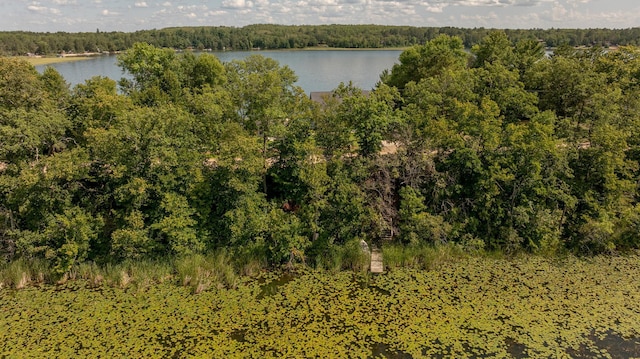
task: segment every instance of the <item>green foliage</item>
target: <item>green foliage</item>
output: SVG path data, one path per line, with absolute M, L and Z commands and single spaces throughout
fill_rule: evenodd
M 180 53 L 168 49 L 168 43 L 198 33 L 201 48 L 227 46 L 221 42 L 205 45 L 210 28 L 165 30 L 173 36 L 161 48 L 149 42 L 130 44 L 117 61 L 132 76 L 118 85 L 112 79 L 95 77 L 71 89 L 52 68 L 40 75 L 26 61 L 0 58 L 0 259 L 5 262 L 44 260 L 57 276 L 94 271 L 86 262 L 112 265 L 107 276 L 124 287 L 133 277 L 120 263 L 170 257 L 187 258 L 214 250 L 245 258 L 234 263 L 237 272 L 254 273 L 267 266 L 314 264 L 319 268 L 362 270 L 355 240 L 360 238 L 396 253 L 397 262 L 424 268 L 438 262 L 429 248 L 462 248 L 467 251 L 529 252 L 552 255 L 570 251 L 583 254 L 612 253 L 637 249 L 640 162 L 640 85 L 640 52 L 634 46 L 606 52 L 601 48 L 559 47 L 550 58 L 544 57 L 541 44 L 523 32 L 443 29 L 441 34 L 417 31 L 398 63 L 371 92 L 341 83 L 321 104 L 312 103 L 297 85 L 295 72 L 269 58 L 254 56 L 224 64 L 211 54 Z M 243 29 L 222 29 L 221 34 L 237 34 L 232 47 L 304 46 L 304 42 L 353 44 L 364 47 L 371 39 L 329 39 L 354 35 L 365 29 L 410 32 L 416 29 L 367 26 L 285 27 L 262 25 L 248 28 L 261 31 L 265 38 L 239 36 Z M 301 32 L 281 44 L 274 34 L 295 28 Z M 407 245 L 408 250 L 393 249 L 395 244 Z M 468 54 L 463 48 L 476 44 Z
M 68 108 L 68 102 L 70 98 L 70 92 L 69 85 L 58 71 L 52 67 L 46 67 L 40 77 L 41 84 L 46 92 L 49 99 L 56 103 L 59 108 L 64 109 Z
M 72 92 L 69 111 L 74 125 L 74 134 L 78 139 L 82 139 L 85 131 L 91 128 L 108 128 L 116 123 L 117 118 L 124 115 L 129 111 L 133 110 L 133 105 L 130 98 L 124 96 L 118 95 L 115 81 L 105 77 L 93 77 L 82 84 L 76 85 Z
M 143 256 L 153 250 L 153 242 L 149 236 L 149 231 L 145 225 L 143 213 L 138 210 L 133 210 L 124 220 L 126 224 L 124 227 L 116 230 L 111 234 L 111 248 L 112 252 L 116 257 L 123 258 L 138 258 Z
M 358 154 L 364 157 L 370 157 L 379 153 L 382 148 L 382 141 L 386 136 L 391 125 L 394 121 L 394 114 L 393 109 L 395 100 L 399 99 L 398 91 L 383 84 L 369 94 L 364 94 L 360 89 L 354 88 L 350 82 L 348 85 L 341 84 L 333 93 L 334 97 L 340 98 L 341 102 L 337 110 L 338 116 L 337 122 L 347 124 L 352 131 L 355 138 L 358 144 Z
M 47 94 L 43 91 L 39 75 L 35 68 L 25 60 L 14 58 L 8 58 L 0 57 L 0 109 L 5 110 L 11 110 L 21 108 L 28 110 L 38 108 L 43 102 Z
M 179 256 L 187 255 L 200 252 L 204 249 L 204 244 L 201 236 L 199 239 L 195 229 L 196 221 L 193 219 L 194 211 L 189 205 L 186 198 L 177 194 L 168 192 L 164 194 L 160 207 L 164 215 L 158 222 L 154 223 L 150 226 L 151 230 L 157 231 L 161 242 L 168 242 L 168 248 L 171 254 Z
M 399 56 L 400 64 L 394 65 L 387 79 L 383 79 L 388 85 L 403 89 L 410 82 L 418 82 L 421 80 L 436 76 L 443 73 L 448 70 L 454 71 L 462 69 L 466 66 L 467 60 L 467 55 L 464 50 L 463 42 L 460 38 L 441 35 L 423 45 L 416 45 L 405 51 Z
M 410 187 L 403 187 L 399 193 L 400 197 L 399 222 L 400 235 L 403 242 L 413 245 L 424 243 L 446 243 L 451 229 L 451 225 L 445 222 L 441 216 L 428 213 L 424 197 L 417 191 Z
M 46 228 L 41 236 L 43 242 L 41 247 L 35 247 L 44 252 L 47 259 L 55 259 L 55 271 L 61 274 L 68 272 L 74 264 L 82 262 L 87 259 L 91 246 L 91 242 L 95 241 L 104 223 L 99 219 L 95 218 L 80 208 L 75 207 L 64 211 L 64 213 L 52 216 L 46 223 Z
M 130 83 L 122 82 L 125 92 L 130 92 L 135 90 L 142 91 L 151 91 L 155 88 L 159 89 L 163 94 L 170 95 L 179 90 L 178 76 L 179 66 L 178 60 L 175 52 L 169 49 L 163 49 L 144 43 L 136 43 L 133 47 L 123 54 L 118 57 L 118 65 L 132 75 L 134 83 Z M 151 101 L 163 101 L 162 97 L 155 99 L 148 99 Z
M 27 110 L 23 108 L 0 112 L 0 134 L 3 140 L 0 144 L 0 160 L 6 163 L 17 164 L 26 161 L 38 161 L 42 157 L 61 151 L 67 147 L 69 140 L 65 135 L 71 124 L 64 114 L 57 110 L 51 108 L 39 110 Z

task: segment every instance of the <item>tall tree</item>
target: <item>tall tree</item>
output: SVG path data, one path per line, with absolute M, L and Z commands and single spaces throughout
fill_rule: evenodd
M 302 89 L 294 84 L 298 79 L 293 71 L 286 66 L 282 67 L 275 60 L 257 55 L 253 55 L 241 60 L 235 60 L 227 64 L 228 83 L 227 87 L 233 95 L 233 99 L 240 123 L 250 132 L 261 138 L 264 163 L 264 172 L 263 191 L 268 191 L 266 178 L 268 163 L 273 156 L 271 144 L 273 140 L 282 137 L 286 130 L 287 123 L 294 118 L 306 117 L 310 116 L 310 103 Z

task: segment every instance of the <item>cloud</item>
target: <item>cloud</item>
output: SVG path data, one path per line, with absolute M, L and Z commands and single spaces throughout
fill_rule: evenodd
M 227 14 L 227 11 L 219 10 L 215 11 L 209 11 L 204 14 L 205 17 L 213 17 L 222 15 Z
M 563 6 L 557 3 L 553 6 L 553 7 L 551 11 L 551 19 L 554 21 L 562 21 L 566 19 L 569 15 L 569 11 Z
M 101 12 L 102 15 L 105 16 L 116 16 L 120 15 L 118 12 L 114 12 L 107 9 L 103 9 Z
M 138 8 L 144 8 L 148 7 L 148 5 L 145 1 L 141 1 L 139 2 L 135 2 L 134 6 Z
M 425 11 L 433 13 L 442 13 L 444 9 L 447 5 L 445 4 L 426 4 L 422 7 L 426 10 Z
M 180 11 L 183 12 L 187 11 L 190 12 L 191 12 L 195 10 L 201 11 L 205 11 L 209 9 L 208 8 L 206 5 L 191 5 L 183 6 L 185 5 L 181 5 L 176 8 Z
M 32 2 L 31 4 L 27 6 L 27 8 L 30 12 L 34 13 L 43 14 L 49 14 L 58 15 L 62 12 L 59 9 L 55 8 L 51 8 L 43 6 L 38 2 Z
M 576 0 L 572 1 L 567 1 L 567 7 L 556 2 L 551 9 L 542 13 L 541 17 L 545 20 L 561 24 L 566 27 L 579 27 L 583 24 L 595 24 L 591 26 L 597 27 L 599 26 L 611 28 L 620 27 L 629 27 L 629 24 L 637 23 L 637 12 L 631 11 L 594 11 L 588 8 L 582 8 L 573 6 L 576 1 L 589 1 L 587 0 Z
M 226 0 L 222 1 L 222 8 L 235 9 L 247 9 L 253 7 L 253 2 L 249 0 Z
M 506 6 L 535 6 L 539 5 L 543 3 L 553 2 L 555 0 L 449 0 L 443 3 L 447 4 L 459 6 L 477 7 L 486 6 L 497 6 L 501 7 Z M 433 1 L 437 4 L 443 2 L 439 1 Z M 576 1 L 589 1 L 587 0 L 573 0 Z
M 308 5 L 317 6 L 333 6 L 338 5 L 338 0 L 313 0 L 308 2 Z
M 33 12 L 38 12 L 40 13 L 47 12 L 49 8 L 40 6 L 34 4 L 27 6 L 27 9 Z
M 73 5 L 77 4 L 76 0 L 52 0 L 52 3 L 58 5 Z

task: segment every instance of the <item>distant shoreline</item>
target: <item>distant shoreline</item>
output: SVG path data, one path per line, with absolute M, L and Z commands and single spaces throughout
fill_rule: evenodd
M 258 53 L 268 51 L 276 51 L 280 52 L 291 51 L 404 51 L 409 47 L 395 47 L 373 48 L 351 48 L 323 47 L 319 46 L 317 47 L 296 48 L 284 49 L 262 49 L 240 50 L 176 50 L 176 52 L 203 52 L 215 54 L 232 51 L 245 52 L 254 52 Z M 117 53 L 82 53 L 80 54 L 68 54 L 54 57 L 49 55 L 45 56 L 16 56 L 19 58 L 26 60 L 34 66 L 41 66 L 54 64 L 87 60 L 97 57 L 113 55 Z

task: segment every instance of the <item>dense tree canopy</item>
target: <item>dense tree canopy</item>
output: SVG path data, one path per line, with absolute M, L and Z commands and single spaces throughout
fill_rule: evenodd
M 264 24 L 241 27 L 183 27 L 136 31 L 132 33 L 114 32 L 73 33 L 60 32 L 52 33 L 37 33 L 17 31 L 11 32 L 0 32 L 0 55 L 50 54 L 96 52 L 111 52 L 127 50 L 137 43 L 142 42 L 161 48 L 206 50 L 219 50 L 283 49 L 322 46 L 337 48 L 366 48 L 407 47 L 424 44 L 440 35 L 455 36 L 463 42 L 465 48 L 470 48 L 479 43 L 495 30 L 480 28 L 424 27 L 372 25 L 300 25 L 292 26 Z M 626 29 L 550 29 L 504 30 L 510 41 L 518 42 L 527 39 L 535 43 L 539 41 L 548 47 L 556 47 L 561 45 L 582 46 L 639 45 L 640 27 Z
M 553 253 L 569 250 L 579 253 L 613 252 L 640 247 L 640 209 L 638 191 L 640 175 L 640 50 L 632 46 L 615 50 L 563 48 L 546 58 L 538 43 L 527 40 L 512 42 L 505 33 L 494 32 L 479 41 L 468 54 L 461 39 L 445 35 L 407 49 L 373 92 L 364 92 L 347 83 L 340 86 L 320 104 L 314 103 L 295 85 L 295 73 L 271 59 L 258 56 L 223 64 L 213 55 L 180 54 L 147 44 L 136 44 L 118 58 L 121 66 L 132 78 L 120 81 L 120 92 L 114 79 L 95 77 L 71 89 L 53 68 L 39 74 L 25 61 L 0 57 L 0 251 L 3 261 L 35 257 L 48 259 L 61 274 L 82 261 L 110 262 L 144 257 L 181 256 L 223 247 L 237 254 L 260 253 L 270 264 L 319 260 L 338 247 L 360 239 L 376 242 L 392 240 L 409 245 L 454 242 L 466 248 Z

